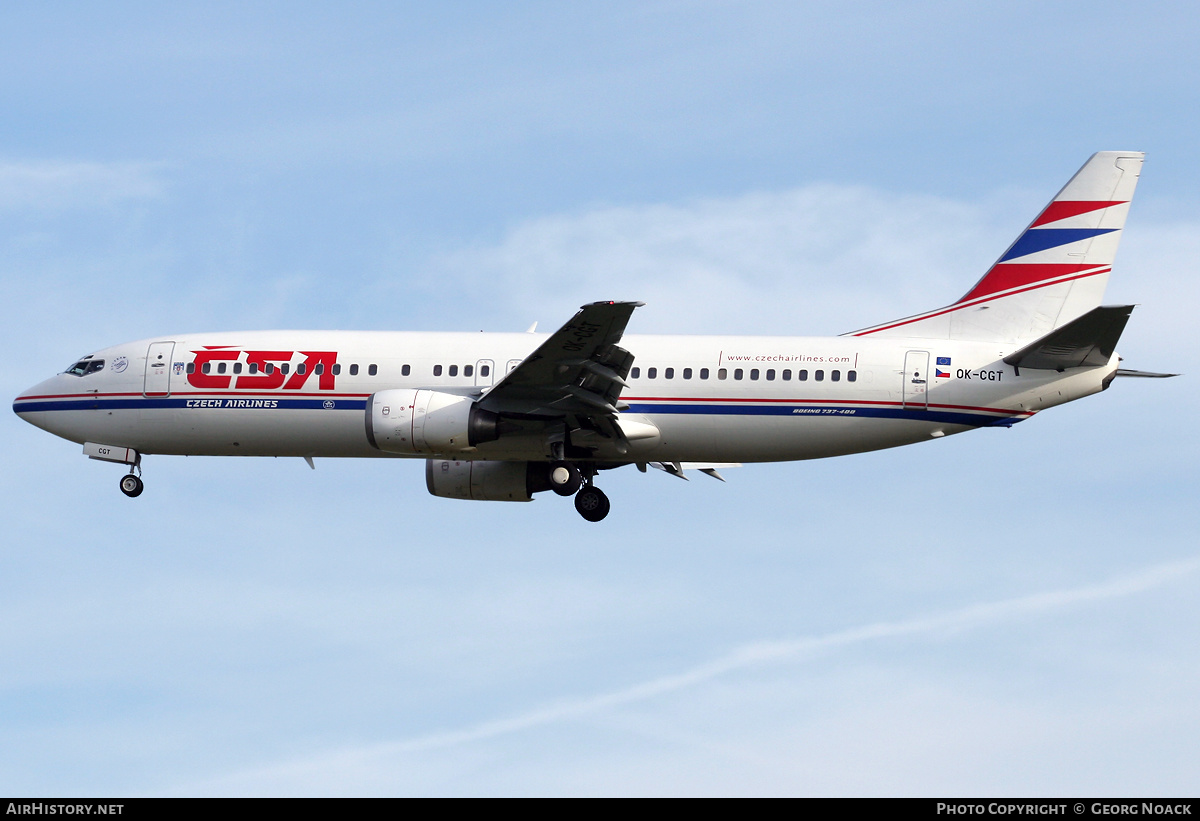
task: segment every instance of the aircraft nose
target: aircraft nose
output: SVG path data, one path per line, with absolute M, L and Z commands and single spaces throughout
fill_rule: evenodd
M 57 434 L 53 424 L 55 401 L 64 391 L 59 381 L 61 377 L 57 376 L 40 382 L 21 392 L 13 401 L 13 410 L 19 417 L 41 429 Z
M 51 380 L 45 380 L 22 391 L 13 401 L 13 411 L 19 415 L 29 412 L 32 404 L 41 397 L 46 395 L 46 391 L 47 383 Z

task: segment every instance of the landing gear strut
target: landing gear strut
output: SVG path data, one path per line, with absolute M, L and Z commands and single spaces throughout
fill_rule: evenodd
M 131 472 L 121 478 L 119 486 L 122 492 L 131 498 L 139 496 L 144 491 L 144 483 L 140 477 Z

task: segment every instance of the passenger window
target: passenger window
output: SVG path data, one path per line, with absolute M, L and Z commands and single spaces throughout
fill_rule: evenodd
M 411 372 L 411 368 L 409 364 L 403 364 L 401 371 L 402 376 L 409 376 Z M 357 368 L 357 366 L 354 367 Z
M 186 373 L 191 374 L 195 372 L 195 361 L 187 363 L 186 368 Z
M 350 376 L 357 376 L 359 372 L 359 364 L 351 364 L 349 371 Z
M 771 381 L 775 380 L 776 374 L 774 369 L 768 369 L 766 372 L 765 377 L 767 381 Z
M 673 379 L 674 375 L 674 368 L 666 368 L 664 372 L 664 379 Z
M 225 374 L 227 370 L 227 362 L 219 362 L 217 370 L 218 374 Z
M 375 364 L 370 364 L 368 370 L 368 375 L 373 376 L 377 375 L 378 371 L 378 366 Z
M 683 371 L 683 379 L 688 380 L 692 379 L 693 372 L 691 368 L 685 368 Z
M 290 367 L 290 363 L 281 364 L 279 369 L 281 373 L 285 375 L 289 373 Z
M 258 367 L 257 363 L 249 363 L 248 370 L 249 374 L 253 375 L 258 373 Z
M 235 362 L 233 365 L 233 374 L 240 374 L 243 369 L 243 364 L 240 362 Z
M 318 375 L 322 375 L 324 370 L 324 363 L 319 363 L 314 366 L 314 374 Z
M 726 368 L 720 368 L 717 375 L 719 380 L 726 380 L 728 372 Z
M 301 363 L 297 365 L 296 374 L 301 375 L 305 374 L 307 371 L 307 363 Z
M 202 373 L 207 374 L 211 373 L 211 362 L 204 362 L 202 365 Z
M 847 372 L 847 382 L 855 382 L 857 377 L 856 371 L 852 370 Z
M 742 380 L 744 372 L 743 369 L 734 369 L 734 380 Z
M 791 381 L 792 373 L 790 369 L 784 369 L 781 374 L 782 381 Z
M 438 364 L 433 367 L 433 374 L 436 378 L 436 376 L 441 376 L 442 372 L 442 365 Z
M 470 365 L 465 365 L 463 368 L 463 375 L 466 377 L 472 377 L 474 370 L 474 366 Z
M 640 378 L 640 367 L 633 367 L 631 371 L 631 377 L 637 379 L 635 378 Z
M 332 365 L 331 371 L 334 376 L 340 375 L 341 371 L 341 366 L 338 362 Z
M 833 370 L 830 375 L 831 381 L 835 382 L 840 381 L 841 374 L 839 370 Z
M 709 379 L 709 369 L 703 367 L 700 372 L 700 379 L 705 380 Z
M 488 377 L 490 374 L 490 366 L 486 365 L 480 365 L 480 377 Z M 407 366 L 404 367 L 407 369 Z
M 265 372 L 269 375 L 274 373 L 276 369 L 274 364 L 268 363 L 265 368 Z
M 452 377 L 456 377 L 458 374 L 458 365 L 450 365 L 448 369 L 448 376 Z
M 807 369 L 803 369 L 798 371 L 797 377 L 798 381 L 807 381 L 809 375 Z
M 653 367 L 647 369 L 647 378 L 652 379 L 656 378 L 657 374 L 657 369 Z
M 751 369 L 750 376 L 751 380 L 758 380 L 760 374 L 759 369 Z
M 816 370 L 814 373 L 814 381 L 823 381 L 824 377 L 824 370 Z

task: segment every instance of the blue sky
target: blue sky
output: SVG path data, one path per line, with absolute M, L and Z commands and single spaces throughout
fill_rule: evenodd
M 283 327 L 508 331 L 557 326 L 588 300 L 644 299 L 630 327 L 637 332 L 833 334 L 940 305 L 962 294 L 1094 150 L 1149 152 L 1107 300 L 1139 303 L 1120 346 L 1129 367 L 1189 373 L 1169 382 L 1118 381 L 1111 390 L 1016 426 L 878 454 L 728 470 L 726 483 L 619 471 L 605 479 L 615 513 L 594 527 L 555 497 L 520 506 L 433 499 L 417 463 L 147 458 L 147 493 L 133 502 L 116 490 L 119 472 L 9 415 L 3 423 L 3 573 L 0 577 L 0 793 L 61 795 L 336 794 L 1194 794 L 1200 754 L 1196 433 L 1179 411 L 1195 405 L 1194 268 L 1200 249 L 1197 12 L 1186 3 L 953 4 L 643 2 L 630 4 L 104 4 L 7 4 L 0 13 L 0 282 L 9 397 L 105 344 L 190 331 Z

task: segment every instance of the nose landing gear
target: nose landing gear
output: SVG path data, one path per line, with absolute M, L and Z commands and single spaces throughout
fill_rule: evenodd
M 119 485 L 122 492 L 131 498 L 139 496 L 144 491 L 144 483 L 140 477 L 131 472 L 121 478 Z

